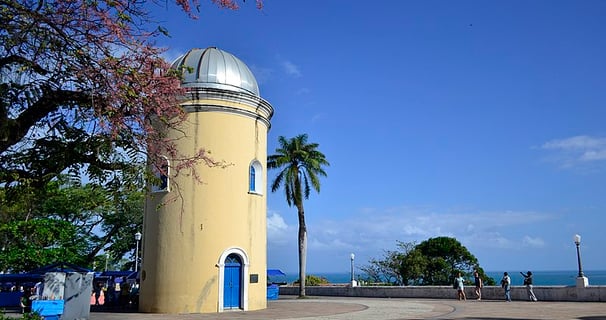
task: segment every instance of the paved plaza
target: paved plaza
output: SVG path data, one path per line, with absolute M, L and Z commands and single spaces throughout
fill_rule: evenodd
M 421 319 L 487 319 L 498 320 L 521 319 L 561 319 L 606 320 L 606 303 L 592 302 L 571 302 L 481 301 L 473 300 L 463 301 L 443 299 L 409 299 L 321 297 L 309 297 L 305 299 L 298 299 L 293 296 L 280 296 L 280 300 L 268 301 L 268 308 L 264 310 L 243 312 L 238 311 L 210 314 L 165 315 L 157 314 L 95 312 L 91 313 L 90 320 L 116 320 L 120 319 L 135 320 L 169 319 L 184 320 L 224 319 L 245 320 L 290 319 L 356 320 Z
M 293 296 L 280 296 L 279 300 L 268 302 L 268 308 L 263 310 L 245 312 L 241 311 L 229 311 L 221 313 L 203 314 L 180 314 L 176 315 L 158 314 L 149 314 L 133 312 L 121 312 L 114 310 L 93 310 L 90 315 L 90 320 L 158 320 L 162 319 L 189 320 L 231 319 L 236 320 L 267 320 L 272 319 L 311 320 L 315 319 L 330 320 L 388 320 L 411 319 L 458 319 L 473 320 L 478 319 L 501 320 L 526 319 L 561 319 L 606 320 L 606 303 L 594 302 L 537 302 L 515 301 L 511 302 L 497 301 L 480 301 L 474 300 L 462 301 L 445 299 L 369 298 L 321 297 L 309 297 L 305 299 L 298 299 Z M 7 316 L 18 317 L 15 312 Z

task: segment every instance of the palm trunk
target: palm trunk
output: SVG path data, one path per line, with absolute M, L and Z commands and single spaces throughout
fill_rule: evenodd
M 299 297 L 305 297 L 306 293 L 305 292 L 306 268 L 306 251 L 307 237 L 305 219 L 303 205 L 302 203 L 297 206 L 298 207 L 299 229 L 298 233 L 299 255 L 299 277 L 300 281 L 299 286 Z

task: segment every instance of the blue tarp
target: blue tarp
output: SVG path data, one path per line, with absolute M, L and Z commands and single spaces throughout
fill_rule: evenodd
M 276 284 L 283 285 L 287 284 L 286 275 L 281 270 L 277 269 L 268 269 L 267 272 L 267 280 L 268 284 Z
M 92 271 L 86 268 L 81 267 L 70 263 L 61 262 L 56 263 L 41 267 L 30 271 L 29 274 L 39 274 L 43 275 L 49 272 L 72 272 L 87 273 Z
M 14 291 L 12 292 L 0 292 L 0 307 L 16 307 L 20 305 L 20 299 L 23 294 L 23 292 L 19 291 Z
M 20 284 L 32 282 L 35 283 L 44 279 L 44 275 L 48 272 L 81 272 L 86 273 L 91 271 L 85 268 L 80 267 L 76 265 L 68 263 L 59 262 L 41 267 L 30 271 L 28 273 L 8 274 L 0 274 L 0 283 L 20 283 Z
M 36 283 L 44 280 L 45 274 L 49 272 L 68 272 L 87 273 L 91 270 L 69 263 L 63 262 L 59 262 L 34 269 L 27 273 L 9 274 L 0 274 L 0 284 L 2 284 L 5 289 L 14 285 L 18 287 L 23 286 L 32 286 Z M 15 292 L 0 292 L 0 307 L 16 307 L 20 305 L 19 301 L 23 293 L 19 291 Z
M 48 316 L 56 316 L 60 315 L 64 313 L 64 300 L 32 300 L 32 311 L 35 311 L 46 318 Z
M 41 274 L 26 274 L 20 273 L 22 274 L 0 274 L 0 283 L 23 283 L 32 282 L 34 283 L 39 281 L 43 279 L 45 275 Z
M 274 284 L 267 286 L 267 300 L 277 300 L 279 295 L 279 286 Z
M 104 271 L 98 276 L 95 277 L 113 277 L 118 278 L 125 277 L 130 278 L 134 275 L 136 275 L 136 272 L 132 271 Z
M 115 283 L 121 283 L 124 276 L 127 280 L 138 279 L 138 272 L 130 271 L 103 271 L 105 272 L 95 273 L 94 279 L 99 280 L 108 281 L 112 281 Z
M 267 271 L 267 275 L 270 276 L 285 276 L 285 273 L 278 269 L 268 269 Z

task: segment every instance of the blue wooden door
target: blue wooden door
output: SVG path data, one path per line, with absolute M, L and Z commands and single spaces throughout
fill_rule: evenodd
M 239 256 L 232 254 L 227 257 L 225 263 L 224 276 L 224 308 L 228 309 L 241 308 L 241 291 L 240 293 L 242 275 L 241 275 L 242 264 L 241 264 Z

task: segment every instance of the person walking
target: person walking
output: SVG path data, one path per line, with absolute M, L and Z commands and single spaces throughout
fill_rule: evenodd
M 32 298 L 34 290 L 34 288 L 25 287 L 23 291 L 23 295 L 20 298 L 20 305 L 22 309 L 22 313 L 24 314 L 29 313 L 31 312 L 32 304 Z
M 455 280 L 457 284 L 457 289 L 458 299 L 461 300 L 466 300 L 466 296 L 464 290 L 464 279 L 459 271 L 457 278 L 456 276 Z
M 474 270 L 473 276 L 474 275 L 475 292 L 477 300 L 481 300 L 481 290 L 483 286 L 483 282 L 477 270 Z
M 102 284 L 99 282 L 97 282 L 94 286 L 93 292 L 95 300 L 95 305 L 100 305 L 99 300 L 101 295 L 102 289 Z
M 504 290 L 505 294 L 505 298 L 507 302 L 511 302 L 511 297 L 510 293 L 511 287 L 511 280 L 507 272 L 504 272 L 503 278 L 501 280 L 501 285 Z
M 533 291 L 533 282 L 532 273 L 531 271 L 527 271 L 526 275 L 522 272 L 519 273 L 524 277 L 523 283 L 526 287 L 527 293 L 530 301 L 536 302 L 538 300 L 535 295 Z
M 109 306 L 117 305 L 116 292 L 116 284 L 113 279 L 108 283 L 108 287 L 105 293 L 107 293 L 104 297 L 104 305 Z
M 130 286 L 128 282 L 126 277 L 122 277 L 122 280 L 120 284 L 120 290 L 119 297 L 118 302 L 119 300 L 119 305 L 124 309 L 128 308 L 130 303 L 130 298 L 129 300 L 130 294 Z

